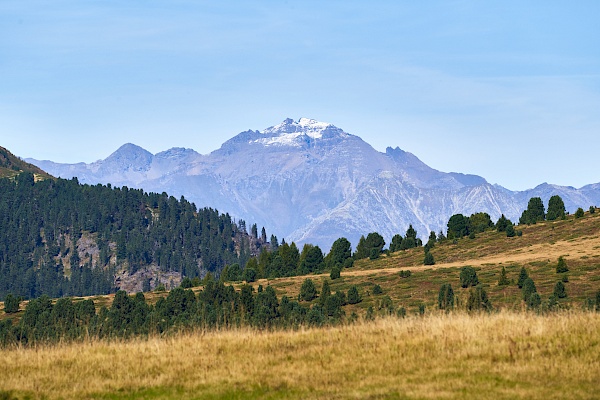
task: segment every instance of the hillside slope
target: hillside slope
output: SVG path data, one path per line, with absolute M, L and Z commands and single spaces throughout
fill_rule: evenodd
M 201 277 L 208 272 L 217 273 L 226 265 L 237 263 L 243 265 L 265 243 L 249 235 L 235 223 L 230 216 L 209 208 L 197 209 L 195 205 L 182 198 L 178 200 L 165 194 L 148 193 L 135 189 L 82 185 L 75 180 L 49 179 L 36 182 L 32 173 L 21 173 L 14 179 L 0 179 L 0 299 L 8 293 L 33 298 L 45 294 L 53 297 L 109 293 L 119 289 L 134 291 L 148 290 L 162 284 L 167 287 L 177 286 L 183 277 Z
M 418 313 L 421 305 L 429 312 L 437 310 L 438 290 L 443 283 L 450 283 L 454 289 L 457 300 L 457 308 L 463 308 L 471 289 L 461 289 L 459 275 L 462 267 L 471 266 L 476 269 L 480 283 L 487 292 L 494 309 L 522 310 L 525 306 L 521 290 L 516 286 L 520 271 L 523 267 L 534 281 L 546 308 L 557 282 L 564 282 L 567 294 L 565 298 L 559 299 L 555 307 L 581 309 L 600 292 L 600 211 L 593 214 L 587 212 L 583 218 L 568 217 L 564 220 L 527 225 L 517 227 L 523 232 L 522 236 L 508 237 L 503 232 L 487 231 L 479 234 L 473 239 L 465 238 L 454 241 L 447 240 L 436 244 L 431 250 L 437 263 L 427 266 L 423 265 L 423 248 L 415 248 L 382 255 L 378 260 L 365 259 L 355 261 L 353 267 L 342 269 L 340 279 L 330 279 L 330 272 L 272 279 L 260 279 L 249 284 L 258 292 L 259 287 L 272 287 L 279 298 L 297 299 L 303 282 L 307 279 L 313 280 L 318 290 L 327 281 L 332 294 L 338 291 L 346 293 L 352 285 L 358 288 L 363 301 L 356 304 L 347 304 L 343 306 L 346 319 L 355 313 L 360 317 L 365 315 L 369 307 L 373 307 L 376 314 L 388 315 L 391 306 L 394 313 L 402 308 L 409 313 Z M 145 297 L 150 305 L 167 296 L 168 292 L 146 292 Z M 102 306 L 110 307 L 114 295 L 93 297 L 98 309 Z M 556 273 L 556 267 L 559 256 L 564 258 L 569 269 L 568 273 Z M 510 284 L 503 286 L 498 284 L 504 266 Z M 317 297 L 309 302 L 300 302 L 301 306 L 309 308 L 319 304 L 321 300 Z M 245 282 L 227 282 L 239 290 Z M 202 293 L 203 287 L 197 287 L 192 289 L 196 294 Z M 374 285 L 379 285 L 383 292 L 374 293 Z M 403 276 L 403 272 L 410 271 L 410 276 Z
M 36 180 L 50 178 L 50 175 L 35 165 L 26 162 L 18 158 L 5 148 L 0 146 L 0 178 L 12 178 L 23 172 L 28 172 L 34 174 Z

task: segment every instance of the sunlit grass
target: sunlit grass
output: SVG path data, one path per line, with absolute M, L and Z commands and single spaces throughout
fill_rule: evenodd
M 245 329 L 220 332 L 184 334 L 163 338 L 117 342 L 95 341 L 34 348 L 7 349 L 0 351 L 0 358 L 3 368 L 0 386 L 6 396 L 55 399 L 110 398 L 411 398 L 518 398 L 537 399 L 560 398 L 597 398 L 600 369 L 600 314 L 578 312 L 561 313 L 544 316 L 527 313 L 502 312 L 488 315 L 438 314 L 402 319 L 391 318 L 331 328 L 268 332 Z

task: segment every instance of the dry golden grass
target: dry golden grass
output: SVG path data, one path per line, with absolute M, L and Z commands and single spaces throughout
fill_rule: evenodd
M 545 316 L 523 313 L 501 312 L 489 315 L 454 314 L 379 320 L 332 328 L 266 332 L 244 330 L 176 335 L 172 337 L 111 343 L 101 341 L 37 348 L 0 350 L 0 361 L 3 368 L 0 383 L 1 397 L 60 399 L 113 398 L 407 398 L 423 399 L 482 398 L 504 399 L 598 398 L 600 369 L 600 314 L 584 313 L 561 313 Z

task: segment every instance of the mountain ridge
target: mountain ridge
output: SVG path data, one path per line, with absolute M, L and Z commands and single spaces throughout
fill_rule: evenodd
M 515 221 L 526 207 L 529 198 L 539 196 L 546 204 L 550 196 L 557 194 L 563 196 L 567 210 L 573 212 L 578 207 L 587 207 L 600 201 L 600 184 L 590 184 L 578 189 L 544 183 L 524 191 L 514 191 L 489 183 L 481 176 L 451 172 L 442 172 L 428 166 L 415 155 L 398 147 L 379 152 L 358 136 L 347 133 L 331 124 L 307 118 L 289 119 L 263 130 L 246 130 L 224 142 L 220 148 L 204 156 L 191 149 L 174 148 L 152 155 L 140 147 L 130 144 L 122 146 L 107 158 L 91 164 L 62 164 L 45 161 L 28 160 L 55 175 L 66 178 L 76 175 L 82 183 L 108 183 L 139 188 L 160 193 L 164 191 L 176 196 L 182 195 L 199 205 L 226 211 L 237 218 L 264 226 L 288 240 L 318 244 L 326 249 L 338 237 L 346 237 L 355 245 L 360 236 L 372 231 L 380 232 L 388 242 L 395 233 L 403 233 L 411 223 L 422 238 L 444 229 L 449 216 L 458 213 L 488 212 L 494 221 L 502 214 Z

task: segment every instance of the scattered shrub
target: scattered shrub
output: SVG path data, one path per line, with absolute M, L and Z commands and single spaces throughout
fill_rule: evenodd
M 524 281 L 522 290 L 523 298 L 524 302 L 528 302 L 529 298 L 533 293 L 537 293 L 537 290 L 534 281 L 530 278 L 529 277 Z
M 383 293 L 383 291 L 380 285 L 379 284 L 375 284 L 373 287 L 372 291 L 374 295 L 378 295 Z
M 558 298 L 563 298 L 567 297 L 565 286 L 562 281 L 561 283 L 560 281 L 555 284 L 553 295 L 557 297 Z
M 557 298 L 554 294 L 549 297 L 549 299 L 547 305 L 548 310 L 553 310 L 557 308 L 558 308 L 558 302 Z
M 21 298 L 12 294 L 8 294 L 5 299 L 4 302 L 4 309 L 5 313 L 9 314 L 13 313 L 17 313 L 19 310 Z
M 474 268 L 469 266 L 466 266 L 461 269 L 460 276 L 460 280 L 461 286 L 462 288 L 466 288 L 470 286 L 477 286 L 479 283 L 478 278 L 476 272 Z
M 498 282 L 498 286 L 506 286 L 510 284 L 510 282 L 507 277 L 505 268 L 503 265 L 500 277 Z
M 452 287 L 450 283 L 445 283 L 441 285 L 438 295 L 438 308 L 441 310 L 451 310 L 454 306 L 454 293 Z
M 478 311 L 492 311 L 492 305 L 489 299 L 485 290 L 481 285 L 477 285 L 477 286 L 469 291 L 469 295 L 466 306 L 467 311 L 471 312 Z
M 561 255 L 558 259 L 558 262 L 556 268 L 556 273 L 564 273 L 569 271 L 566 262 L 562 256 Z
M 356 285 L 352 285 L 348 291 L 347 298 L 348 304 L 356 304 L 361 302 L 362 300 L 357 287 Z
M 434 257 L 433 256 L 428 250 L 425 254 L 424 259 L 424 265 L 434 265 L 435 263 Z
M 372 306 L 369 306 L 365 315 L 365 320 L 370 321 L 374 320 L 374 311 Z
M 522 267 L 518 278 L 517 285 L 519 289 L 523 288 L 523 285 L 526 279 L 529 277 L 527 272 L 525 268 L 523 267 Z
M 531 309 L 537 309 L 541 304 L 541 296 L 536 292 L 531 294 L 526 302 L 528 308 Z
M 393 315 L 394 311 L 394 306 L 391 297 L 386 295 L 380 299 L 376 302 L 376 306 L 378 310 L 383 310 L 385 314 L 389 315 Z
M 312 301 L 315 297 L 316 299 L 317 293 L 316 288 L 313 281 L 309 278 L 306 278 L 303 283 L 300 290 L 299 299 L 301 300 L 308 301 Z
M 590 206 L 589 210 L 590 214 L 594 214 L 595 212 L 595 208 L 596 210 L 595 206 Z
M 340 272 L 340 267 L 338 266 L 334 266 L 331 271 L 330 276 L 330 277 L 332 280 L 339 279 L 341 275 Z
M 324 307 L 328 299 L 331 295 L 331 292 L 328 280 L 324 280 L 322 285 L 320 294 L 319 295 L 319 304 Z
M 512 224 L 506 227 L 506 236 L 509 237 L 514 237 L 516 234 L 516 232 Z
M 410 270 L 401 270 L 399 274 L 401 278 L 409 278 L 412 274 Z
M 584 216 L 584 212 L 582 208 L 580 207 L 579 207 L 576 212 L 575 214 L 575 218 L 582 218 Z
M 318 305 L 316 304 L 308 311 L 307 316 L 307 321 L 310 326 L 322 326 L 325 320 L 325 316 L 323 314 L 322 308 Z

